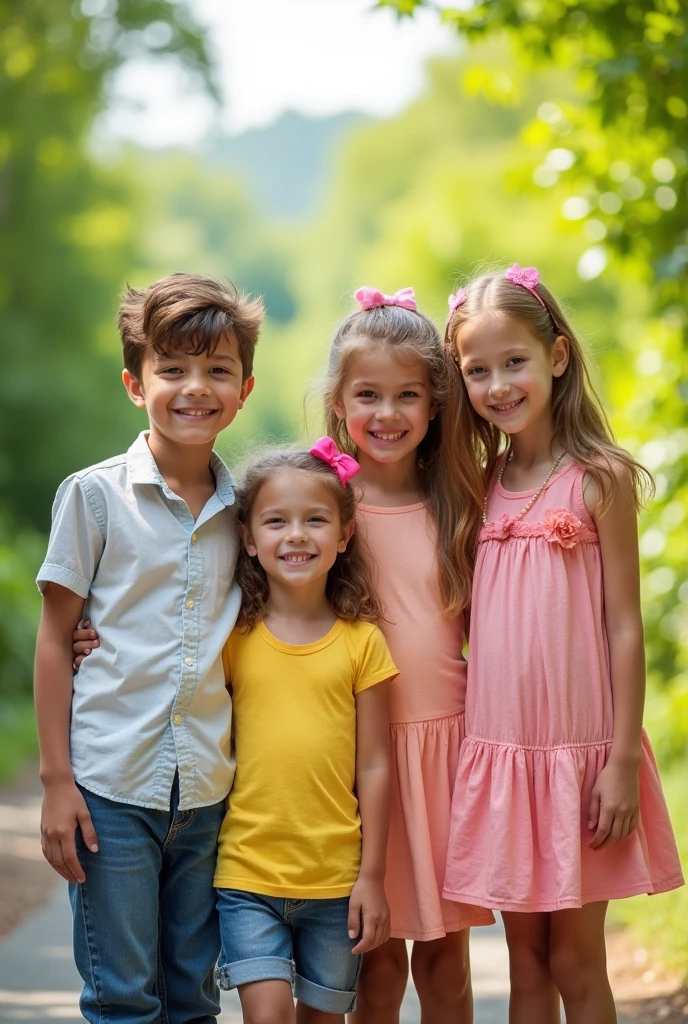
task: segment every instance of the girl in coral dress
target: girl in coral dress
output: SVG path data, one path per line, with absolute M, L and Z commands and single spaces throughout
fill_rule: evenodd
M 683 884 L 680 865 L 654 758 L 643 730 L 644 654 L 640 601 L 636 513 L 648 475 L 628 453 L 615 445 L 586 371 L 582 349 L 562 311 L 533 268 L 514 266 L 505 273 L 480 277 L 451 297 L 446 343 L 456 363 L 454 427 L 486 460 L 488 484 L 475 567 L 465 732 L 454 794 L 444 897 L 503 912 L 511 966 L 510 1024 L 558 1024 L 561 994 L 568 1024 L 610 1024 L 617 1019 L 605 965 L 604 922 L 609 899 L 670 890 Z
M 470 595 L 470 558 L 455 559 L 455 552 L 474 549 L 481 498 L 481 475 L 457 433 L 443 431 L 449 367 L 434 324 L 418 312 L 411 288 L 388 297 L 369 287 L 355 293 L 362 307 L 341 325 L 332 343 L 326 389 L 326 420 L 329 434 L 360 463 L 358 529 L 367 539 L 385 617 L 380 625 L 400 673 L 390 685 L 392 803 L 385 886 L 391 913 L 391 940 L 364 956 L 355 1024 L 397 1024 L 408 975 L 406 939 L 414 940 L 411 968 L 425 1020 L 437 1024 L 468 1024 L 473 1020 L 468 951 L 468 926 L 492 922 L 490 910 L 445 900 L 441 893 L 446 861 L 452 791 L 464 728 L 466 666 L 462 653 L 465 631 L 463 612 Z

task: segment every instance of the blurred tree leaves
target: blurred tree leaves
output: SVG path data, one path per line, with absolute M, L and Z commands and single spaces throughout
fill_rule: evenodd
M 184 4 L 161 0 L 86 0 L 72 5 L 61 0 L 0 0 L 0 331 L 2 335 L 3 372 L 0 378 L 0 430 L 6 440 L 0 465 L 0 502 L 16 518 L 46 527 L 55 481 L 80 463 L 102 457 L 104 434 L 118 446 L 131 432 L 131 421 L 123 409 L 112 359 L 102 353 L 101 339 L 110 332 L 116 297 L 131 264 L 135 233 L 128 186 L 87 155 L 86 140 L 93 118 L 103 105 L 112 74 L 132 55 L 157 54 L 181 60 L 208 92 L 215 89 L 205 38 Z

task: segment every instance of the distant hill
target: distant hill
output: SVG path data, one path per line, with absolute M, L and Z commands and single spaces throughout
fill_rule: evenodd
M 216 138 L 202 150 L 204 158 L 233 172 L 247 185 L 257 201 L 276 214 L 297 217 L 307 214 L 317 203 L 323 194 L 331 163 L 340 143 L 353 128 L 371 120 L 363 113 L 349 112 L 327 118 L 310 118 L 295 112 L 287 112 L 266 128 L 249 130 L 239 135 Z

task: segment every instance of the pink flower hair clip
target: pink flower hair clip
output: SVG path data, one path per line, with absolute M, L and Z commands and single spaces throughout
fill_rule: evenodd
M 463 288 L 459 288 L 456 292 L 452 293 L 448 298 L 449 315 L 451 316 L 454 312 L 464 304 L 468 296 L 467 291 Z
M 413 287 L 407 287 L 399 290 L 392 295 L 386 295 L 377 289 L 367 286 L 359 288 L 353 296 L 359 303 L 364 311 L 372 308 L 386 306 L 396 306 L 417 312 L 417 304 Z
M 504 277 L 513 283 L 529 291 L 537 300 L 544 309 L 547 310 L 546 304 L 536 290 L 540 280 L 539 271 L 533 267 L 523 268 L 520 264 L 515 263 L 505 272 Z
M 310 449 L 310 453 L 333 468 L 343 486 L 347 485 L 350 480 L 361 470 L 358 462 L 346 453 L 340 452 L 332 437 L 324 436 L 317 441 Z

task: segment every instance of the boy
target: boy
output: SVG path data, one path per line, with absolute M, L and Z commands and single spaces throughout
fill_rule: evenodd
M 149 426 L 126 453 L 72 475 L 58 489 L 48 552 L 37 581 L 44 598 L 37 642 L 35 688 L 44 796 L 41 827 L 44 856 L 69 884 L 74 918 L 74 955 L 84 983 L 80 1007 L 87 1021 L 126 1024 L 211 1024 L 220 1010 L 213 971 L 220 946 L 212 886 L 217 837 L 234 771 L 230 755 L 231 706 L 226 688 L 220 652 L 235 623 L 241 597 L 233 578 L 238 543 L 231 506 L 234 498 L 229 471 L 212 449 L 217 434 L 231 423 L 253 389 L 252 362 L 263 311 L 262 302 L 241 296 L 233 285 L 199 275 L 172 274 L 144 291 L 127 290 L 118 314 L 124 359 L 123 382 L 131 400 L 148 414 Z M 72 680 L 72 632 L 85 613 L 97 623 L 101 642 Z

